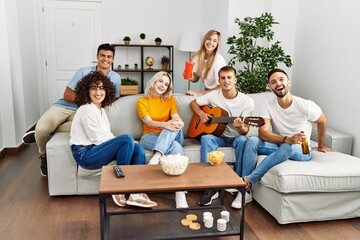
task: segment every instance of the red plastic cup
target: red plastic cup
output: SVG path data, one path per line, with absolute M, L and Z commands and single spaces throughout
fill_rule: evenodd
M 190 80 L 193 70 L 194 64 L 194 62 L 188 61 L 186 61 L 185 66 L 184 75 L 184 79 Z

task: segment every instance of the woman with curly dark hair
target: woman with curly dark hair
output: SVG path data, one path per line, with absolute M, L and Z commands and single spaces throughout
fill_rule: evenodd
M 101 103 L 101 107 L 103 108 L 110 105 L 116 98 L 115 97 L 116 92 L 115 87 L 115 85 L 107 77 L 103 75 L 99 72 L 92 72 L 86 76 L 79 82 L 78 83 L 75 88 L 76 95 L 75 100 L 75 104 L 79 107 L 82 105 L 86 104 L 90 104 L 92 101 L 90 94 L 89 96 L 89 91 L 92 87 L 96 87 L 99 83 L 102 83 L 102 88 L 106 90 L 106 93 L 104 98 L 102 102 Z M 106 79 L 107 80 L 103 81 L 102 80 L 106 78 Z
M 117 165 L 144 164 L 145 158 L 143 147 L 136 143 L 131 135 L 126 134 L 115 137 L 111 131 L 109 122 L 104 107 L 108 106 L 114 101 L 115 95 L 115 87 L 109 78 L 98 72 L 91 72 L 78 82 L 75 89 L 76 95 L 75 102 L 79 107 L 72 122 L 70 134 L 70 143 L 73 156 L 77 163 L 81 166 L 88 169 L 98 169 L 116 159 Z M 158 205 L 154 202 L 145 194 L 130 194 L 131 202 L 126 202 L 125 195 L 121 194 L 113 195 L 114 202 L 121 207 L 127 204 L 143 207 L 154 207 Z

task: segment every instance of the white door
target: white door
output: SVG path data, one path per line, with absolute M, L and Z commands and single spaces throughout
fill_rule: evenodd
M 45 0 L 43 10 L 44 39 L 45 43 L 46 70 L 44 87 L 44 96 L 48 96 L 48 107 L 60 98 L 62 98 L 65 88 L 75 71 L 81 67 L 91 66 L 96 64 L 96 51 L 102 40 L 102 29 L 101 2 L 55 1 Z

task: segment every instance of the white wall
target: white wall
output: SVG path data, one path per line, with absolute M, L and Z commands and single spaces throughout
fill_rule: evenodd
M 227 62 L 228 61 L 227 56 L 227 52 L 228 48 L 226 43 L 228 34 L 228 18 L 226 17 L 229 13 L 229 7 L 230 1 L 209 0 L 204 0 L 204 12 L 202 22 L 202 32 L 200 32 L 201 39 L 209 30 L 213 29 L 219 31 L 221 34 L 221 41 L 220 52 Z
M 13 131 L 11 132 L 10 128 L 14 128 L 13 122 L 13 114 L 11 113 L 13 108 L 13 103 L 11 91 L 12 87 L 10 79 L 11 79 L 9 57 L 9 48 L 7 28 L 7 22 L 5 8 L 5 0 L 0 0 L 0 53 L 0 81 L 2 92 L 0 95 L 0 136 L 1 134 L 0 143 L 0 150 L 6 145 L 5 140 L 9 135 L 15 136 Z
M 35 1 L 19 0 L 14 1 L 6 0 L 1 0 L 1 11 L 5 11 L 1 15 L 1 86 L 2 90 L 0 107 L 1 115 L 1 144 L 0 148 L 18 146 L 21 141 L 21 137 L 30 125 L 35 123 L 39 115 L 39 106 L 36 64 L 34 57 L 36 56 L 35 41 L 34 36 L 37 32 L 34 32 L 34 16 L 32 11 Z
M 174 80 L 175 92 L 185 93 L 187 89 L 187 82 L 183 79 L 182 74 L 185 61 L 188 59 L 188 53 L 179 51 L 178 47 L 182 32 L 194 32 L 200 35 L 204 32 L 203 27 L 203 17 L 204 0 L 199 0 L 195 1 L 191 0 L 174 1 L 162 0 L 142 1 L 144 0 L 134 0 L 130 1 L 124 0 L 117 1 L 103 0 L 104 18 L 104 41 L 112 43 L 123 43 L 122 38 L 127 35 L 131 37 L 133 43 L 140 43 L 139 33 L 144 32 L 146 35 L 145 44 L 153 44 L 156 37 L 163 39 L 162 44 L 174 45 Z M 199 84 L 192 84 L 192 89 L 199 89 Z M 145 79 L 149 80 L 153 74 L 147 74 Z M 155 58 L 155 64 L 160 64 L 156 62 L 160 58 Z M 124 72 L 121 77 L 128 76 Z M 132 62 L 126 55 L 127 61 Z
M 210 29 L 218 29 L 222 34 L 222 53 L 227 61 L 231 58 L 227 53 L 226 40 L 228 36 L 237 35 L 238 29 L 234 22 L 235 17 L 242 19 L 247 16 L 257 16 L 269 10 L 280 24 L 274 27 L 276 34 L 275 39 L 279 39 L 284 50 L 292 56 L 294 67 L 287 70 L 293 81 L 292 91 L 297 95 L 314 100 L 321 106 L 328 118 L 328 125 L 353 135 L 355 139 L 353 155 L 360 157 L 360 129 L 354 127 L 359 119 L 359 109 L 353 107 L 359 100 L 357 93 L 360 84 L 356 77 L 359 64 L 359 45 L 360 39 L 359 18 L 360 2 L 353 0 L 319 0 L 315 1 L 261 0 L 248 1 L 244 0 L 158 0 L 147 1 L 141 0 L 123 1 L 103 0 L 103 9 L 104 27 L 103 42 L 120 43 L 125 35 L 130 35 L 134 41 L 139 41 L 138 35 L 144 31 L 147 35 L 146 43 L 151 43 L 155 37 L 160 36 L 163 40 L 163 44 L 171 44 L 175 46 L 175 92 L 186 92 L 187 84 L 182 77 L 183 66 L 189 55 L 177 50 L 181 34 L 186 31 L 198 33 L 200 37 Z M 40 57 L 38 19 L 41 0 L 0 0 L 0 62 L 2 94 L 0 96 L 0 148 L 18 146 L 25 131 L 35 123 L 43 111 L 42 86 Z M 192 89 L 199 89 L 201 84 L 192 84 Z
M 345 1 L 337 0 L 318 0 L 316 1 L 306 0 L 299 1 L 294 63 L 293 74 L 293 92 L 298 95 L 311 99 L 318 103 L 322 108 L 327 117 L 328 123 L 327 125 L 352 135 L 355 137 L 353 155 L 360 157 L 360 128 L 356 126 L 360 121 L 360 111 L 358 105 L 360 98 L 358 92 L 360 88 L 360 82 L 358 77 L 360 64 L 360 30 L 359 26 L 360 20 L 360 2 L 356 0 L 349 0 Z

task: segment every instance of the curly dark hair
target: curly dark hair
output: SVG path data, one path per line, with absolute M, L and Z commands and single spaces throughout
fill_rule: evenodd
M 90 72 L 90 73 L 83 77 L 77 84 L 75 88 L 75 93 L 76 95 L 75 100 L 75 104 L 80 107 L 82 105 L 89 103 L 91 103 L 91 99 L 89 93 L 91 86 L 98 86 L 101 81 L 102 83 L 106 93 L 104 99 L 101 104 L 101 107 L 105 107 L 110 105 L 115 99 L 116 88 L 114 83 L 110 81 L 110 79 L 106 76 L 105 76 L 100 72 Z

